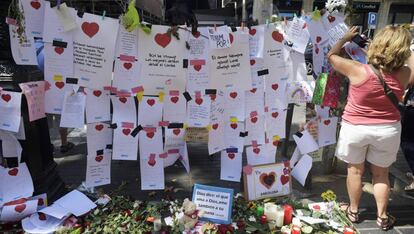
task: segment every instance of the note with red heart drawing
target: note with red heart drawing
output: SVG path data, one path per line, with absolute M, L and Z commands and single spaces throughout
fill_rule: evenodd
M 141 66 L 139 78 L 140 80 L 140 84 L 145 87 L 145 94 L 150 95 L 157 95 L 161 91 L 166 93 L 170 90 L 178 90 L 181 92 L 185 92 L 187 68 L 184 68 L 184 59 L 187 59 L 186 40 L 179 40 L 165 32 L 169 31 L 169 26 L 156 25 L 152 25 L 151 29 L 151 33 L 148 34 L 138 29 L 138 58 L 140 61 Z M 180 38 L 188 38 L 188 32 L 184 30 L 180 30 Z
M 166 167 L 170 166 L 175 163 L 175 162 L 180 156 L 180 150 L 181 152 L 184 146 L 185 148 L 185 140 L 184 138 L 186 133 L 186 129 L 184 128 L 165 128 L 165 137 L 164 152 L 166 152 L 168 156 L 164 160 L 164 166 Z
M 164 100 L 160 102 L 160 98 L 152 96 L 143 96 L 140 102 L 139 101 L 138 114 L 138 125 L 140 125 L 143 127 L 157 127 L 162 119 L 163 113 L 162 113 L 164 102 Z
M 34 189 L 33 185 L 32 178 L 28 169 L 26 163 L 19 163 L 19 167 L 11 168 L 4 168 L 0 166 L 0 176 L 1 174 L 0 183 L 0 187 L 8 189 L 2 189 L 3 194 L 3 201 L 4 203 L 12 201 L 23 198 L 31 197 L 33 193 Z M 14 186 L 7 186 L 12 185 Z
M 244 139 L 244 144 L 247 145 L 251 145 L 252 141 L 256 141 L 257 144 L 264 144 L 265 142 L 265 116 L 263 115 L 257 115 L 255 116 L 246 118 L 245 125 L 245 129 L 248 133 L 248 134 Z
M 22 93 L 18 92 L 2 91 L 0 93 L 0 129 L 17 133 L 19 129 L 20 123 L 21 109 L 21 105 Z
M 186 116 L 187 108 L 186 103 L 187 103 L 185 98 L 184 95 L 177 90 L 173 91 L 171 91 L 166 94 L 164 98 L 163 110 L 163 114 L 162 119 L 171 123 L 182 123 L 186 122 Z
M 252 26 L 249 31 L 249 43 L 250 53 L 250 57 L 256 57 L 261 58 L 263 57 L 264 39 L 264 25 L 258 25 L 256 26 Z
M 187 123 L 189 127 L 206 127 L 210 122 L 210 114 L 211 98 L 207 95 L 201 95 L 197 98 L 195 94 L 187 104 Z
M 272 151 L 268 150 L 271 149 L 264 144 L 260 145 L 254 146 L 249 146 L 245 148 L 247 159 L 248 164 L 253 166 L 258 165 L 272 163 L 276 162 L 275 161 L 275 156 Z
M 105 185 L 111 183 L 111 164 L 112 150 L 103 148 L 97 151 L 93 154 L 89 154 L 87 157 L 86 174 L 85 184 L 89 187 L 95 187 Z
M 154 155 L 146 157 L 140 159 L 141 190 L 159 190 L 164 189 L 165 185 L 164 172 L 164 163 L 163 159 L 160 158 L 158 154 L 154 154 Z
M 242 171 L 242 153 L 227 152 L 226 150 L 222 150 L 221 153 L 221 162 L 220 179 L 223 180 L 236 182 L 240 182 Z
M 264 48 L 266 48 L 263 53 L 264 65 L 265 69 L 268 69 L 270 76 L 275 76 L 280 75 L 278 69 L 287 67 L 287 61 L 289 57 L 289 50 L 284 44 L 286 36 L 280 29 L 274 26 L 265 27 L 264 36 Z M 287 70 L 284 74 L 283 75 L 287 74 Z
M 155 154 L 158 155 L 164 153 L 164 148 L 162 132 L 162 127 L 157 127 L 159 128 L 144 128 L 139 134 L 139 142 L 140 146 L 139 148 L 140 158 L 141 160 L 146 159 L 148 159 L 151 154 Z M 170 138 L 177 135 L 175 135 L 171 130 L 172 135 L 169 136 Z M 181 131 L 180 129 L 180 133 L 181 135 Z
M 244 141 L 244 137 L 241 136 L 241 133 L 245 133 L 244 124 L 242 121 L 238 122 L 236 117 L 235 119 L 231 119 L 224 122 L 223 126 L 224 130 L 224 149 L 231 148 L 237 148 L 239 152 L 243 152 Z
M 323 147 L 328 145 L 335 144 L 336 142 L 337 129 L 338 117 L 334 117 L 330 118 L 321 118 L 318 124 L 318 143 L 319 147 Z
M 236 90 L 230 89 L 228 89 L 224 91 L 224 119 L 228 119 L 231 117 L 235 117 L 242 122 L 245 118 L 245 92 L 243 91 Z
M 287 106 L 270 106 L 272 107 L 268 107 L 268 111 L 265 113 L 266 123 L 266 132 L 268 136 L 273 136 L 277 135 L 281 138 L 285 138 L 286 137 L 286 133 L 285 124 L 287 113 Z
M 86 89 L 86 122 L 89 123 L 102 122 L 109 121 L 111 120 L 110 111 L 110 94 L 108 90 L 96 90 Z
M 224 122 L 213 122 L 211 123 L 211 127 L 209 130 L 208 145 L 208 149 L 209 155 L 211 155 L 220 151 L 224 149 Z
M 135 123 L 129 122 L 122 122 L 117 124 L 117 128 L 113 130 L 114 132 L 113 141 L 113 145 L 112 160 L 137 160 L 138 150 L 138 135 L 141 135 L 143 131 L 142 131 L 135 137 L 131 134 L 136 127 Z
M 114 95 L 111 95 L 110 97 L 113 108 L 112 121 L 112 123 L 131 122 L 135 124 L 137 121 L 137 112 L 135 102 L 135 97 L 118 97 Z
M 41 230 L 45 232 L 50 233 L 54 232 L 63 222 L 66 218 L 59 219 L 52 216 L 44 213 L 42 212 L 37 212 L 39 213 L 34 213 L 28 217 L 22 220 L 22 226 L 25 231 L 29 233 L 36 233 L 40 231 L 38 230 Z
M 46 1 L 42 0 L 26 0 L 20 2 L 24 14 L 25 24 L 25 30 L 27 34 L 27 36 L 32 37 L 42 37 L 43 35 L 43 28 L 44 16 Z
M 104 123 L 98 122 L 97 123 L 93 123 L 87 124 L 86 138 L 87 140 L 87 151 L 88 155 L 94 156 L 98 150 L 105 149 L 107 145 L 113 144 L 112 143 L 113 130 L 108 123 Z
M 28 216 L 29 216 L 37 211 L 37 201 L 35 200 L 31 200 L 20 203 L 11 205 L 7 205 L 3 206 L 3 208 L 1 212 L 0 221 L 7 222 L 19 221 Z
M 75 128 L 83 128 L 85 123 L 84 116 L 85 109 L 86 103 L 86 96 L 83 92 L 79 92 L 73 93 L 73 91 L 66 91 L 64 96 L 62 112 L 61 117 L 60 127 Z

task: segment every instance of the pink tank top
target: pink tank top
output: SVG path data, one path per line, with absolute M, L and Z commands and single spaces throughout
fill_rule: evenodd
M 400 121 L 400 115 L 397 109 L 385 94 L 382 86 L 378 79 L 378 78 L 368 65 L 364 64 L 367 75 L 367 79 L 358 85 L 350 85 L 349 88 L 348 98 L 342 118 L 347 122 L 354 124 L 383 124 L 396 122 Z M 383 75 L 384 80 L 398 98 L 401 100 L 404 94 L 404 90 L 399 81 L 394 75 Z

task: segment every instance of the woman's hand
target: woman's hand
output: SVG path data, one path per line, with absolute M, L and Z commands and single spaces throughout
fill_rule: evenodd
M 357 26 L 353 26 L 348 30 L 347 34 L 346 32 L 342 39 L 346 41 L 351 41 L 353 37 L 357 35 L 358 33 L 358 28 Z

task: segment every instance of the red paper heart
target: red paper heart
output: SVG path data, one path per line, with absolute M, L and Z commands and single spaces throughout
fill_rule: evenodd
M 103 93 L 99 90 L 95 90 L 94 92 L 93 90 L 93 95 L 96 95 L 94 96 L 98 97 Z
M 257 117 L 253 117 L 252 119 L 251 117 L 251 121 L 252 123 L 256 123 L 258 119 Z
M 151 158 L 148 160 L 148 164 L 153 167 L 155 166 L 156 162 L 157 161 L 153 158 Z
M 64 52 L 64 48 L 62 47 L 55 47 L 54 50 L 56 53 L 60 55 L 61 54 Z
M 148 99 L 147 102 L 148 105 L 153 106 L 155 104 L 155 100 L 153 99 Z
M 26 206 L 26 204 L 21 204 L 16 206 L 14 207 L 16 208 L 14 208 L 16 212 L 21 213 L 25 210 Z
M 230 126 L 232 129 L 236 129 L 238 125 L 236 124 L 238 123 L 231 123 Z
M 196 98 L 195 101 L 196 104 L 201 105 L 203 101 L 203 99 L 201 98 Z
M 43 206 L 44 204 L 44 202 L 43 198 L 39 198 L 38 201 L 38 206 Z
M 270 189 L 275 182 L 276 180 L 276 173 L 274 172 L 270 172 L 269 174 L 267 173 L 262 173 L 259 177 L 260 183 L 268 189 Z
M 253 59 L 250 60 L 250 65 L 253 66 L 254 65 L 256 61 Z
M 101 155 L 99 155 L 95 157 L 95 159 L 97 162 L 101 162 L 103 160 L 103 156 Z
M 120 102 L 125 103 L 127 102 L 127 98 L 125 97 L 120 97 L 119 100 Z
M 197 71 L 197 72 L 201 70 L 202 66 L 201 64 L 198 64 L 193 66 L 195 68 L 193 69 Z
M 249 32 L 250 35 L 254 36 L 256 33 L 256 29 L 250 29 Z
M 171 102 L 176 103 L 179 101 L 179 97 L 175 96 L 170 98 Z
M 234 38 L 232 33 L 229 33 L 229 37 L 231 45 L 233 42 Z
M 65 85 L 64 82 L 60 81 L 56 82 L 55 81 L 55 86 L 60 89 L 62 89 L 64 86 Z
M 131 130 L 129 129 L 123 129 L 122 131 L 124 135 L 128 136 L 130 134 Z
M 251 93 L 255 93 L 257 90 L 257 88 L 254 88 L 250 90 Z
M 181 132 L 180 129 L 174 129 L 173 132 L 177 137 L 180 133 Z
M 271 84 L 273 85 L 271 86 L 273 90 L 277 91 L 276 90 L 278 89 L 278 85 L 276 82 L 275 84 Z
M 196 32 L 192 35 L 196 38 L 197 38 L 202 34 L 198 31 Z
M 316 42 L 318 43 L 323 39 L 319 36 L 316 37 Z
M 171 36 L 166 33 L 162 34 L 161 33 L 157 33 L 154 38 L 155 42 L 160 46 L 164 48 L 168 46 L 168 45 L 171 41 Z
M 95 126 L 95 128 L 97 131 L 101 131 L 103 128 L 104 127 L 103 124 L 99 124 Z
M 211 100 L 214 101 L 216 98 L 216 94 L 209 94 Z
M 257 148 L 257 147 L 253 149 L 253 151 L 255 154 L 259 154 L 260 152 L 260 148 Z
M 10 176 L 16 176 L 18 173 L 18 168 L 13 168 L 9 170 L 8 173 Z
M 153 132 L 147 132 L 146 135 L 147 137 L 152 139 L 154 137 L 155 133 Z
M 278 31 L 274 31 L 272 34 L 272 38 L 276 41 L 281 43 L 283 40 L 284 39 L 283 34 L 279 33 Z
M 11 95 L 7 94 L 3 94 L 1 95 L 2 99 L 6 102 L 9 102 L 11 99 Z
M 40 2 L 36 1 L 31 1 L 30 4 L 34 9 L 38 10 L 41 6 Z
M 128 63 L 124 63 L 123 66 L 124 68 L 128 70 L 132 67 L 132 63 L 126 62 Z
M 272 112 L 272 114 L 271 114 L 273 118 L 277 118 L 278 116 L 278 112 Z
M 236 98 L 238 94 L 236 93 L 238 92 L 232 92 L 228 95 L 234 99 Z
M 243 172 L 248 175 L 252 174 L 253 169 L 251 165 L 247 165 L 243 167 Z
M 290 177 L 288 176 L 290 175 L 282 175 L 281 177 L 281 181 L 282 185 L 284 185 L 289 182 Z
M 335 21 L 337 19 L 333 16 L 329 15 L 328 17 L 328 21 L 331 23 Z
M 329 120 L 325 120 L 324 123 L 325 125 L 329 125 L 331 121 Z
M 216 123 L 212 125 L 212 127 L 215 131 L 218 127 L 220 125 L 217 123 Z
M 83 22 L 81 26 L 82 30 L 87 36 L 91 38 L 98 33 L 99 29 L 99 25 L 97 23 L 93 22 L 89 23 L 90 22 Z
M 39 220 L 43 221 L 46 220 L 46 215 L 44 213 L 40 212 L 38 214 Z
M 231 159 L 234 159 L 235 158 L 235 154 L 233 153 L 228 153 L 228 157 Z

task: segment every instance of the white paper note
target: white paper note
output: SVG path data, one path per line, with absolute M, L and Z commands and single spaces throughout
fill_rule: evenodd
M 223 150 L 222 152 L 221 150 L 221 164 L 220 179 L 223 180 L 236 182 L 240 182 L 241 175 L 242 169 L 242 153 L 229 153 L 225 151 L 227 150 Z
M 109 121 L 111 120 L 110 111 L 110 98 L 109 91 L 107 90 L 94 90 L 86 89 L 86 117 L 87 123 L 91 123 Z
M 32 196 L 34 189 L 32 179 L 29 171 L 27 167 L 26 163 L 19 163 L 19 167 L 11 168 L 6 168 L 4 169 L 0 167 L 1 176 L 0 180 L 0 184 L 3 189 L 3 202 L 7 202 L 16 200 L 22 198 L 26 198 Z
M 77 190 L 73 190 L 56 201 L 53 203 L 60 206 L 65 209 L 70 213 L 76 216 L 80 216 L 88 212 L 96 207 L 96 204 L 90 200 L 87 196 Z
M 109 184 L 111 183 L 111 162 L 112 150 L 108 149 L 103 149 L 105 150 L 99 151 L 93 155 L 87 155 L 87 163 L 86 176 L 85 183 L 87 187 L 94 187 Z
M 25 37 L 24 41 L 20 41 L 19 36 L 17 32 L 17 26 L 10 24 L 9 23 L 10 45 L 10 46 L 13 58 L 16 64 L 21 65 L 37 65 L 38 63 L 36 55 L 36 49 L 34 41 L 35 40 L 31 37 Z
M 207 95 L 203 95 L 199 97 L 192 96 L 192 100 L 190 100 L 187 104 L 187 122 L 189 127 L 205 127 L 209 124 L 210 120 L 210 118 L 211 98 Z
M 26 202 L 14 205 L 7 205 L 2 208 L 0 220 L 6 222 L 19 221 L 28 216 L 36 212 L 37 210 L 37 201 L 26 201 Z
M 318 143 L 319 147 L 327 146 L 328 145 L 335 144 L 336 142 L 336 133 L 337 127 L 338 117 L 331 117 L 333 118 L 328 118 L 320 119 L 319 123 L 318 124 Z
M 43 25 L 44 19 L 45 5 L 45 1 L 43 0 L 23 0 L 19 2 L 22 4 L 24 14 L 25 24 L 25 30 L 28 36 L 31 37 L 42 37 L 43 35 Z
M 312 135 L 306 130 L 305 130 L 301 132 L 293 135 L 293 139 L 294 139 L 301 154 L 306 154 L 315 151 L 319 149 L 319 147 Z
M 111 94 L 111 100 L 113 107 L 112 123 L 116 123 L 120 124 L 122 122 L 131 122 L 135 124 L 137 120 L 137 116 L 135 104 L 135 98 L 133 97 L 120 97 L 112 96 Z
M 19 129 L 20 124 L 21 108 L 21 102 L 22 94 L 17 92 L 1 91 L 0 92 L 0 129 L 17 133 Z
M 138 115 L 138 125 L 140 125 L 143 127 L 157 127 L 162 119 L 163 102 L 160 101 L 158 97 L 155 97 L 143 96 L 141 101 L 139 102 Z
M 84 116 L 86 101 L 86 95 L 82 92 L 78 92 L 74 93 L 70 91 L 67 91 L 64 98 L 63 105 L 60 127 L 75 128 L 83 128 L 85 123 Z
M 148 159 L 141 159 L 140 161 L 141 183 L 141 190 L 160 190 L 164 189 L 164 169 L 163 160 L 158 157 L 159 156 L 155 156 Z
M 309 172 L 312 167 L 312 157 L 306 154 L 301 157 L 301 158 L 294 168 L 293 168 L 291 173 L 294 178 L 303 186 L 305 185 L 306 179 Z

